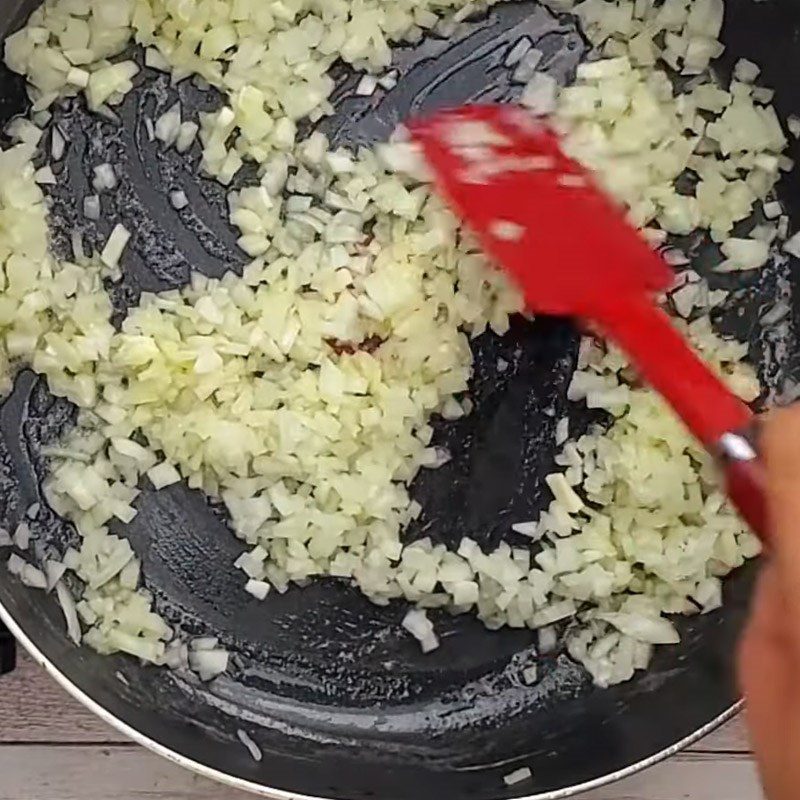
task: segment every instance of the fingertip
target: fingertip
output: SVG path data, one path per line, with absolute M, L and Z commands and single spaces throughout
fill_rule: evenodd
M 769 413 L 765 418 L 762 436 L 762 448 L 767 477 L 767 498 L 771 530 L 771 543 L 775 559 L 781 573 L 787 601 L 800 609 L 800 597 L 795 601 L 795 596 L 800 588 L 800 405 L 785 409 L 779 409 Z
M 785 481 L 800 480 L 800 404 L 791 407 L 770 411 L 763 419 L 761 442 L 765 464 L 771 480 Z

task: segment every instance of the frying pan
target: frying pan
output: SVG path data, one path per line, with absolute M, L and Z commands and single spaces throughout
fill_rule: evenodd
M 77 698 L 143 745 L 206 775 L 269 797 L 406 800 L 536 798 L 553 800 L 631 773 L 676 751 L 731 716 L 738 707 L 733 671 L 733 650 L 746 613 L 756 565 L 750 564 L 725 581 L 723 610 L 678 622 L 682 644 L 658 649 L 650 669 L 623 685 L 600 691 L 561 649 L 539 659 L 539 683 L 523 686 L 519 669 L 535 651 L 536 635 L 529 631 L 490 632 L 472 618 L 433 615 L 443 646 L 426 656 L 400 626 L 404 605 L 377 608 L 341 581 L 325 580 L 259 602 L 242 592 L 240 574 L 231 566 L 243 547 L 227 530 L 224 517 L 199 494 L 179 484 L 158 493 L 145 491 L 138 502 L 139 514 L 127 530 L 160 615 L 186 635 L 216 635 L 233 654 L 229 671 L 209 684 L 121 656 L 103 657 L 68 642 L 59 609 L 52 598 L 0 577 L 0 615 L 17 639 Z M 210 109 L 218 100 L 186 80 L 173 91 L 165 77 L 151 73 L 121 106 L 122 126 L 90 117 L 73 101 L 56 113 L 68 141 L 67 175 L 51 193 L 53 247 L 65 252 L 74 226 L 96 245 L 104 241 L 116 221 L 135 232 L 113 300 L 119 314 L 143 292 L 181 286 L 193 268 L 215 277 L 244 263 L 224 218 L 225 192 L 215 182 L 198 178 L 197 153 L 187 159 L 148 143 L 142 118 L 163 112 L 179 95 L 185 108 Z M 553 468 L 555 421 L 567 411 L 566 388 L 575 363 L 578 334 L 565 320 L 519 320 L 503 338 L 487 334 L 475 340 L 474 414 L 457 422 L 436 425 L 436 440 L 454 454 L 451 463 L 420 475 L 411 489 L 425 511 L 406 534 L 455 545 L 465 535 L 495 547 L 513 520 L 532 517 L 547 502 L 541 479 Z M 566 83 L 588 47 L 571 16 L 556 17 L 534 2 L 508 2 L 466 25 L 452 40 L 430 39 L 394 52 L 402 78 L 394 91 L 364 99 L 353 94 L 357 77 L 337 67 L 336 115 L 324 124 L 335 144 L 361 144 L 383 139 L 411 112 L 469 101 L 513 100 L 516 91 L 502 62 L 511 45 L 527 34 L 545 54 L 546 69 Z M 12 528 L 34 501 L 44 509 L 33 525 L 35 556 L 63 550 L 77 534 L 47 508 L 39 489 L 47 465 L 40 451 L 70 428 L 75 410 L 25 371 L 0 411 L 0 523 Z M 770 401 L 776 399 L 800 368 L 800 348 L 794 337 L 796 264 L 775 263 L 753 278 L 714 276 L 714 284 L 736 289 L 718 324 L 749 341 Z M 800 6 L 790 0 L 728 0 L 723 75 L 743 55 L 762 65 L 764 84 L 776 88 L 776 105 L 784 118 L 800 96 L 800 73 L 788 67 L 800 59 Z M 110 215 L 92 224 L 79 213 L 93 164 L 112 161 L 121 180 Z M 26 110 L 23 87 L 16 76 L 1 72 L 0 122 Z M 36 2 L 5 0 L 0 35 L 19 27 Z M 782 201 L 796 219 L 800 213 L 800 185 L 791 174 L 781 184 Z M 772 326 L 758 322 L 765 309 L 782 299 L 792 305 L 788 316 Z M 533 769 L 531 780 L 507 788 L 502 777 L 524 765 Z M 169 205 L 168 192 L 185 190 L 192 205 L 178 213 Z M 264 753 L 256 763 L 236 736 L 244 730 Z M 593 421 L 588 412 L 571 407 L 572 431 Z M 701 248 L 695 266 L 709 262 Z

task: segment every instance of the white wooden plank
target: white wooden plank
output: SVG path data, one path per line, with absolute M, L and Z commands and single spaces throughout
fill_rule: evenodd
M 751 751 L 749 739 L 745 724 L 743 715 L 739 715 L 728 723 L 695 744 L 688 750 L 703 752 L 718 752 L 747 753 Z
M 251 795 L 224 789 L 134 745 L 126 745 L 107 748 L 90 745 L 67 746 L 39 745 L 1 745 L 0 750 L 0 800 L 136 800 L 227 800 L 243 800 Z
M 679 800 L 760 800 L 764 800 L 754 762 L 749 755 L 707 755 L 686 753 L 619 783 L 581 795 L 580 800 Z
M 248 795 L 219 787 L 133 745 L 106 748 L 92 745 L 63 746 L 21 745 L 1 745 L 0 750 L 0 800 L 116 800 L 220 800 L 245 800 Z M 687 754 L 618 784 L 583 795 L 581 800 L 743 800 L 762 800 L 753 762 L 746 756 L 737 757 Z
M 64 692 L 61 687 L 27 656 L 19 653 L 17 670 L 0 678 L 0 743 L 21 742 L 128 742 L 127 738 L 107 725 Z

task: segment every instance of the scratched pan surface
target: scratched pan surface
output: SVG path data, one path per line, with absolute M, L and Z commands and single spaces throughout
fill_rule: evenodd
M 742 570 L 726 582 L 723 611 L 680 623 L 682 644 L 659 650 L 649 671 L 622 686 L 600 692 L 561 651 L 539 660 L 540 683 L 526 688 L 519 678 L 520 666 L 535 654 L 535 635 L 526 631 L 489 632 L 471 618 L 435 617 L 443 647 L 426 657 L 399 626 L 406 607 L 375 608 L 347 585 L 325 580 L 260 603 L 242 591 L 240 573 L 231 566 L 242 548 L 226 528 L 225 517 L 196 493 L 179 486 L 140 497 L 139 514 L 126 531 L 143 561 L 145 578 L 162 616 L 188 634 L 216 634 L 234 654 L 230 672 L 207 686 L 167 670 L 144 668 L 126 658 L 104 658 L 66 643 L 59 611 L 51 599 L 1 578 L 0 602 L 23 632 L 67 680 L 140 735 L 182 757 L 274 794 L 282 790 L 316 797 L 385 799 L 493 798 L 554 793 L 640 765 L 724 716 L 736 700 L 731 658 L 747 607 L 754 566 Z M 144 292 L 181 286 L 193 268 L 214 276 L 243 267 L 233 232 L 224 221 L 225 197 L 221 186 L 197 177 L 197 152 L 189 160 L 148 143 L 143 118 L 163 112 L 175 99 L 165 77 L 148 72 L 121 109 L 122 126 L 88 117 L 75 103 L 56 114 L 70 150 L 51 199 L 54 248 L 65 251 L 73 227 L 97 245 L 119 220 L 134 232 L 121 285 L 112 291 L 118 312 Z M 454 546 L 465 534 L 493 547 L 514 521 L 531 518 L 545 501 L 540 480 L 552 467 L 554 422 L 569 408 L 564 393 L 576 358 L 577 334 L 563 321 L 516 322 L 506 337 L 483 336 L 474 342 L 476 363 L 471 395 L 477 409 L 467 420 L 438 426 L 436 441 L 450 448 L 454 459 L 439 471 L 423 473 L 412 488 L 425 513 L 407 536 L 426 535 Z M 512 99 L 516 91 L 502 60 L 521 35 L 528 35 L 545 54 L 546 68 L 562 82 L 569 81 L 587 46 L 570 17 L 556 18 L 531 1 L 500 5 L 487 17 L 465 24 L 451 41 L 432 39 L 394 54 L 402 77 L 396 89 L 366 99 L 352 96 L 356 80 L 342 68 L 336 95 L 337 114 L 324 127 L 337 144 L 364 144 L 383 139 L 411 112 L 467 101 Z M 0 413 L 0 521 L 12 527 L 38 494 L 45 467 L 40 451 L 72 425 L 73 408 L 52 397 L 32 373 L 23 373 Z M 764 331 L 758 316 L 779 297 L 792 300 L 794 265 L 776 264 L 736 293 L 720 324 L 748 338 L 773 398 L 794 374 L 800 351 L 792 335 L 796 310 Z M 733 54 L 753 58 L 763 65 L 766 85 L 775 86 L 782 115 L 795 110 L 799 81 L 785 68 L 794 58 L 800 12 L 790 3 L 730 2 L 726 36 Z M 79 214 L 92 166 L 107 160 L 115 164 L 121 184 L 95 228 Z M 37 555 L 63 550 L 75 533 L 48 511 L 34 525 Z M 2 119 L 25 110 L 21 84 L 5 72 L 0 78 Z M 177 90 L 186 107 L 213 108 L 217 99 L 186 81 Z M 523 764 L 533 768 L 533 780 L 508 789 L 501 777 Z M 251 735 L 265 755 L 254 763 L 235 736 L 240 727 Z M 168 192 L 184 188 L 192 203 L 180 214 L 171 208 Z M 784 180 L 784 201 L 799 214 L 797 181 Z M 12 28 L 33 5 L 17 0 L 8 19 Z M 572 407 L 573 432 L 589 421 Z

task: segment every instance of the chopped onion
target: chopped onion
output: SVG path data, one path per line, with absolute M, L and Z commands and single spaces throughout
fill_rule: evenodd
M 52 169 L 50 166 L 45 166 L 36 171 L 34 178 L 37 183 L 41 185 L 55 185 L 57 181 Z
M 74 599 L 62 580 L 59 580 L 55 585 L 56 595 L 66 623 L 68 636 L 76 645 L 81 643 L 82 636 L 80 624 L 76 610 Z
M 355 91 L 356 95 L 361 96 L 372 96 L 378 87 L 378 81 L 376 77 L 371 75 L 364 75 L 359 82 Z
M 538 672 L 538 668 L 535 664 L 525 668 L 522 672 L 522 676 L 523 682 L 527 685 L 531 685 L 535 684 L 538 680 L 539 676 Z
M 25 564 L 22 569 L 19 576 L 22 583 L 26 586 L 38 589 L 47 589 L 47 579 L 45 575 L 42 571 L 30 564 Z
M 727 260 L 717 267 L 717 271 L 747 270 L 760 268 L 766 263 L 769 257 L 769 245 L 765 242 L 752 239 L 729 238 L 722 244 L 721 249 Z
M 488 553 L 466 538 L 454 552 L 427 539 L 404 544 L 401 531 L 422 512 L 406 489 L 422 465 L 442 462 L 430 415 L 457 420 L 473 409 L 466 392 L 473 367 L 467 340 L 490 327 L 501 336 L 524 305 L 519 292 L 489 266 L 428 186 L 418 150 L 401 138 L 378 151 L 333 151 L 321 133 L 298 143 L 298 133 L 330 113 L 334 83 L 327 71 L 334 53 L 363 72 L 362 91 L 392 82 L 387 41 L 418 39 L 426 29 L 453 30 L 475 5 L 427 0 L 377 16 L 366 36 L 348 34 L 338 16 L 270 6 L 273 22 L 260 27 L 226 3 L 186 47 L 177 46 L 189 25 L 169 2 L 153 20 L 122 0 L 98 4 L 53 0 L 7 46 L 7 60 L 29 80 L 36 123 L 48 124 L 49 106 L 85 86 L 89 106 L 110 120 L 139 70 L 118 58 L 131 40 L 147 42 L 146 63 L 221 92 L 223 106 L 184 123 L 178 103 L 159 119 L 159 138 L 183 151 L 200 135 L 203 169 L 226 185 L 241 174 L 243 186 L 228 194 L 230 219 L 253 262 L 219 280 L 196 276 L 182 290 L 144 296 L 117 330 L 103 282 L 110 271 L 85 258 L 79 265 L 58 263 L 49 253 L 44 199 L 31 162 L 42 131 L 18 125 L 27 142 L 0 154 L 0 208 L 23 214 L 7 244 L 5 297 L 14 303 L 2 345 L 12 358 L 45 375 L 54 394 L 66 397 L 83 411 L 78 430 L 56 449 L 44 492 L 53 509 L 73 522 L 83 541 L 62 560 L 86 585 L 75 612 L 86 625 L 85 642 L 101 652 L 123 652 L 177 669 L 189 663 L 206 680 L 226 669 L 229 655 L 207 639 L 204 651 L 177 641 L 139 586 L 141 565 L 127 542 L 107 533 L 108 520 L 132 520 L 142 474 L 156 486 L 184 475 L 189 486 L 226 505 L 232 529 L 248 546 L 237 564 L 248 575 L 247 590 L 256 597 L 324 574 L 350 580 L 378 604 L 402 597 L 418 607 L 405 622 L 426 651 L 439 645 L 425 607 L 475 613 L 489 628 L 547 626 L 570 618 L 564 644 L 602 686 L 625 680 L 648 663 L 653 643 L 675 639 L 666 614 L 712 609 L 718 600 L 716 578 L 756 554 L 759 548 L 715 488 L 706 456 L 650 391 L 628 384 L 625 357 L 596 343 L 584 348 L 568 396 L 609 412 L 608 427 L 565 442 L 547 483 L 554 497 L 538 519 L 513 526 L 536 542 L 536 548 L 499 546 Z M 551 114 L 570 152 L 586 164 L 652 242 L 702 229 L 729 250 L 728 262 L 752 265 L 789 219 L 754 231 L 746 245 L 729 244 L 734 227 L 770 196 L 780 170 L 791 167 L 781 126 L 764 87 L 718 86 L 701 74 L 676 91 L 657 62 L 665 61 L 684 74 L 699 73 L 721 49 L 722 0 L 608 5 L 591 1 L 573 6 L 599 57 L 580 67 L 575 84 L 559 92 L 552 77 L 537 72 L 543 53 L 519 41 L 506 57 L 532 111 Z M 740 344 L 715 337 L 703 309 L 721 296 L 688 277 L 679 287 L 690 315 L 677 323 L 745 400 L 759 391 Z M 517 169 L 549 168 L 553 163 L 481 158 L 503 138 L 469 124 L 453 133 L 480 181 Z M 118 225 L 103 252 L 102 263 L 115 271 L 130 234 Z M 700 178 L 690 194 L 678 192 L 675 181 L 689 169 Z M 752 66 L 740 65 L 739 76 L 754 79 Z
M 180 153 L 184 153 L 188 151 L 196 140 L 199 129 L 199 125 L 191 121 L 186 121 L 181 123 L 175 140 L 175 148 Z
M 760 316 L 759 320 L 763 326 L 768 327 L 775 325 L 790 314 L 791 309 L 788 303 L 784 301 L 780 301 L 776 303 L 767 311 Z
M 393 89 L 397 86 L 399 78 L 396 71 L 390 71 L 378 79 L 379 86 L 388 91 Z
M 117 179 L 116 174 L 112 165 L 107 163 L 103 163 L 94 168 L 94 177 L 92 183 L 94 190 L 99 193 L 112 190 L 117 186 Z
M 270 590 L 270 584 L 264 581 L 249 579 L 245 586 L 245 591 L 252 595 L 254 597 L 259 600 L 264 600 L 267 596 Z
M 526 767 L 522 767 L 504 776 L 503 780 L 506 786 L 512 786 L 531 779 L 532 777 L 532 772 L 530 768 Z
M 181 103 L 178 101 L 166 112 L 157 119 L 155 123 L 155 137 L 167 146 L 171 146 L 175 144 L 181 131 Z
M 97 195 L 89 195 L 84 198 L 83 203 L 83 213 L 86 218 L 95 221 L 100 219 L 101 213 L 101 206 L 100 197 Z
M 53 127 L 51 135 L 51 157 L 53 161 L 59 161 L 64 157 L 66 146 L 66 140 L 57 127 Z
M 181 481 L 181 476 L 177 469 L 166 461 L 159 464 L 148 469 L 146 474 L 157 491 Z
M 760 73 L 760 68 L 754 63 L 746 59 L 739 59 L 736 63 L 734 69 L 734 78 L 744 83 L 753 83 L 757 78 Z
M 533 538 L 537 536 L 539 529 L 538 523 L 534 521 L 526 522 L 512 524 L 511 530 L 519 534 Z
M 47 590 L 51 591 L 61 580 L 67 569 L 67 567 L 61 562 L 59 562 L 48 559 L 45 563 L 45 572 L 47 579 Z
M 695 308 L 700 305 L 702 300 L 704 287 L 699 283 L 688 283 L 671 293 L 670 298 L 677 314 L 684 319 L 688 319 Z
M 557 633 L 554 627 L 544 627 L 539 629 L 538 634 L 538 649 L 540 654 L 548 654 L 554 652 L 557 646 Z
M 108 267 L 113 268 L 117 266 L 130 238 L 130 233 L 123 225 L 118 223 L 113 230 L 100 256 L 101 261 Z
M 254 761 L 259 762 L 263 759 L 263 754 L 261 750 L 252 738 L 243 729 L 238 729 L 236 733 L 238 738 L 247 749 Z
M 218 649 L 219 641 L 218 637 L 208 636 L 210 637 L 199 637 L 192 640 L 189 645 L 190 650 L 195 652 L 202 651 L 210 651 Z
M 796 233 L 783 244 L 783 251 L 797 258 L 800 258 L 800 232 Z
M 522 59 L 533 47 L 531 40 L 527 36 L 523 36 L 511 47 L 505 59 L 504 64 L 507 67 L 512 67 L 519 63 Z
M 184 191 L 180 190 L 170 192 L 170 202 L 174 209 L 179 210 L 179 211 L 185 208 L 189 205 L 189 201 Z
M 520 98 L 520 103 L 536 115 L 549 115 L 555 110 L 558 85 L 555 78 L 545 73 L 536 73 L 525 87 Z
M 529 48 L 521 57 L 515 68 L 512 79 L 516 83 L 528 84 L 534 76 L 539 65 L 543 57 L 543 52 L 535 48 Z
M 16 547 L 22 550 L 27 550 L 29 546 L 31 535 L 31 529 L 25 521 L 21 521 L 17 526 L 14 532 L 13 538 L 14 544 Z
M 35 147 L 38 145 L 43 135 L 43 131 L 26 118 L 22 117 L 17 117 L 10 122 L 6 127 L 5 132 L 12 140 Z
M 424 609 L 412 609 L 407 612 L 402 621 L 402 625 L 420 644 L 423 653 L 431 652 L 439 647 L 439 643 L 438 638 L 435 634 L 433 625 L 428 618 Z
M 201 680 L 205 682 L 213 679 L 226 671 L 228 667 L 229 655 L 228 651 L 217 649 L 190 652 L 188 656 L 189 665 L 192 670 L 197 673 Z
M 569 439 L 569 419 L 566 417 L 560 419 L 556 426 L 555 435 L 555 440 L 557 447 L 562 445 Z
M 9 556 L 7 563 L 7 569 L 10 574 L 18 576 L 21 576 L 23 570 L 26 565 L 26 563 L 21 557 L 14 553 Z

